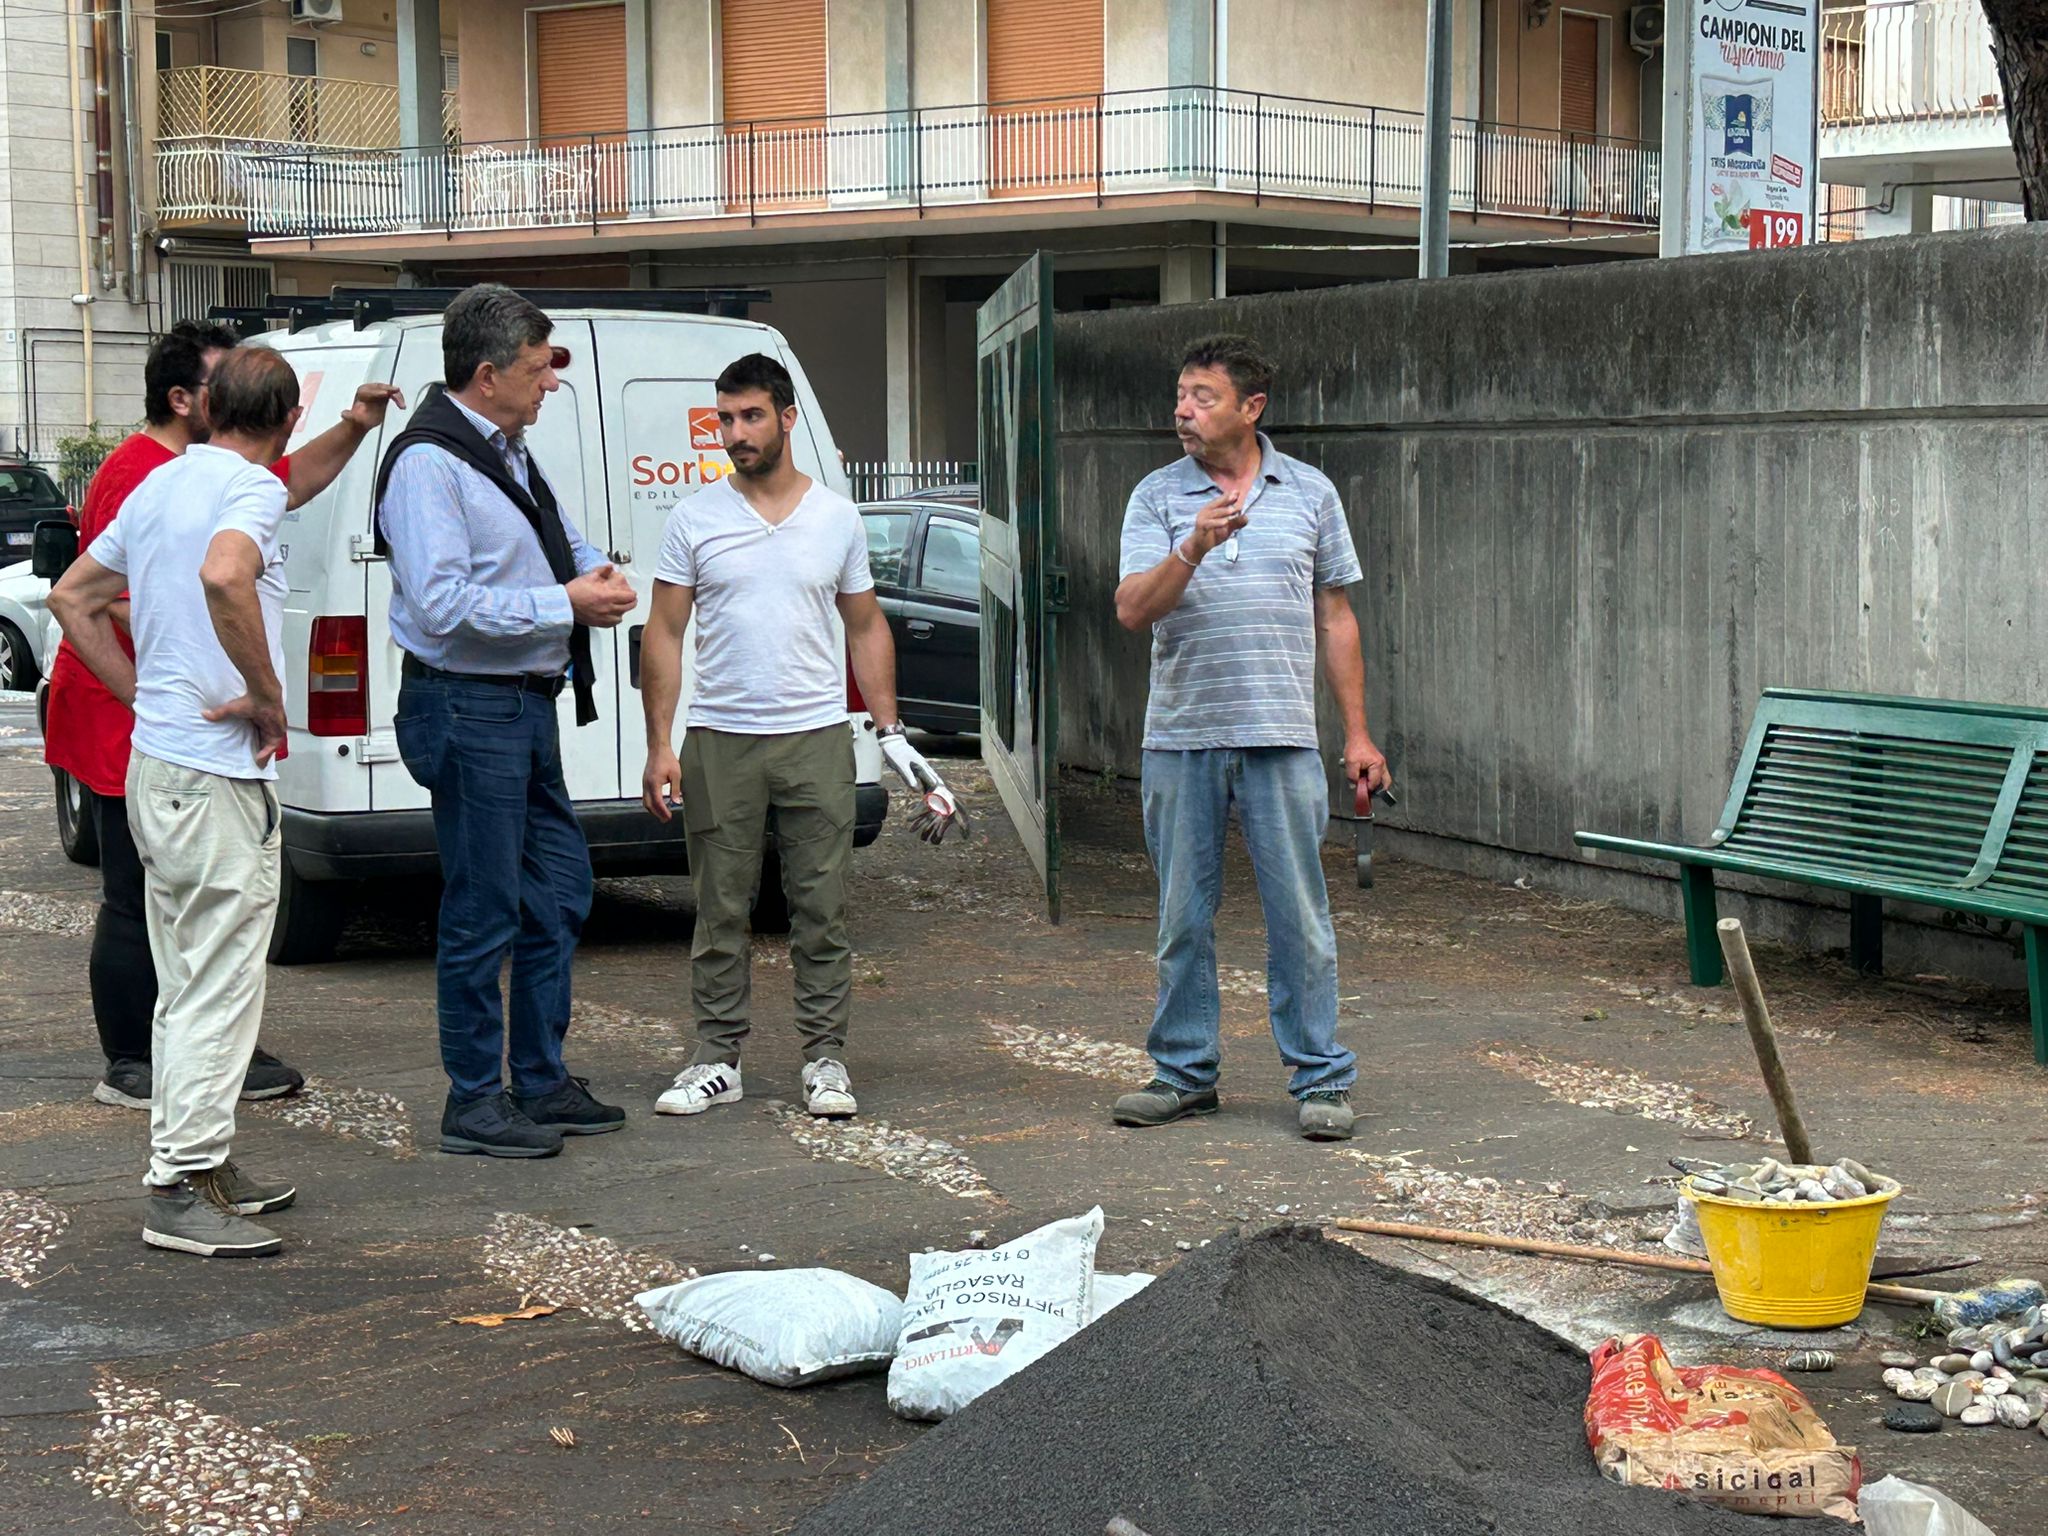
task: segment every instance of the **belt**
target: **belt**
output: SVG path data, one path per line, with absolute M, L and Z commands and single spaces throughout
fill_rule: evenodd
M 430 666 L 408 652 L 403 654 L 401 669 L 402 677 L 515 687 L 552 699 L 560 695 L 568 681 L 564 674 L 487 674 L 451 671 Z

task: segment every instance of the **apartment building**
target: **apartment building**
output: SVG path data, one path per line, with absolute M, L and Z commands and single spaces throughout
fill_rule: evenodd
M 1820 69 L 1821 169 L 1840 228 L 1864 237 L 1980 225 L 2020 218 L 2016 162 L 1988 25 L 1978 0 L 1824 0 Z
M 561 285 L 762 285 L 773 297 L 754 312 L 785 330 L 804 354 L 840 439 L 857 458 L 932 459 L 973 456 L 973 310 L 1027 252 L 1057 251 L 1062 306 L 1156 303 L 1411 272 L 1422 146 L 1423 0 L 636 0 L 558 5 L 482 0 L 416 0 L 406 12 L 421 35 L 458 53 L 459 144 L 440 143 L 423 94 L 396 150 L 279 156 L 251 168 L 249 226 L 257 254 L 395 260 L 427 282 L 493 275 Z M 1632 48 L 1626 0 L 1460 0 L 1457 55 L 1456 238 L 1496 248 L 1459 253 L 1460 267 L 1650 251 L 1657 152 L 1644 138 L 1644 56 Z
M 758 286 L 773 295 L 753 311 L 792 336 L 851 456 L 905 460 L 973 457 L 973 310 L 1031 250 L 1055 250 L 1063 308 L 1158 303 L 1412 273 L 1422 154 L 1424 0 L 581 0 L 161 0 L 129 12 L 131 89 L 113 96 L 114 180 L 135 210 L 111 244 L 139 230 L 135 274 L 122 265 L 127 362 L 98 370 L 97 401 L 61 403 L 78 340 L 15 356 L 16 403 L 0 392 L 0 448 L 58 417 L 124 422 L 140 412 L 133 347 L 165 319 L 341 282 L 503 280 L 585 287 Z M 1454 270 L 1649 254 L 1656 244 L 1660 7 L 1623 0 L 1455 0 Z M 75 323 L 76 273 L 49 267 L 43 324 Z M 44 225 L 72 215 L 69 173 L 38 183 Z M 7 0 L 56 36 L 69 24 L 63 0 Z M 38 119 L 40 157 L 57 166 L 72 117 Z M 36 55 L 44 97 L 62 89 L 63 48 Z M 84 132 L 92 152 L 92 57 L 80 51 Z M 75 269 L 68 222 L 35 238 Z M 141 174 L 126 175 L 130 116 Z

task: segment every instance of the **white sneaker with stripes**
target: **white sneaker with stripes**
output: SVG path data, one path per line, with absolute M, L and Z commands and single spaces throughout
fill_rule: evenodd
M 851 1089 L 849 1073 L 841 1060 L 822 1058 L 806 1064 L 801 1075 L 805 1091 L 807 1111 L 813 1116 L 830 1119 L 849 1118 L 857 1114 L 857 1103 Z
M 690 1066 L 675 1077 L 672 1087 L 658 1098 L 655 1109 L 658 1114 L 688 1115 L 700 1113 L 714 1106 L 737 1102 L 743 1097 L 741 1068 L 737 1065 L 705 1063 Z

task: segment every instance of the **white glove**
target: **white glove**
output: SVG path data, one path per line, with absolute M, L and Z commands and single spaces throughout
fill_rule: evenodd
M 881 750 L 886 761 L 913 793 L 921 798 L 920 808 L 911 818 L 911 827 L 920 839 L 935 845 L 943 841 L 948 832 L 957 827 L 963 838 L 970 834 L 968 820 L 953 794 L 926 758 L 915 749 L 899 730 L 879 735 Z

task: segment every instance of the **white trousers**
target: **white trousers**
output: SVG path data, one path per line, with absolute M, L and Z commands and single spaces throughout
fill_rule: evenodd
M 276 793 L 269 781 L 227 778 L 167 763 L 137 751 L 133 754 L 126 784 L 129 823 L 145 873 L 147 925 L 159 990 L 152 1031 L 153 1088 L 149 1182 L 162 1187 L 222 1164 L 230 1153 L 238 1098 L 257 1040 L 266 989 L 266 958 L 278 901 L 282 822 Z

